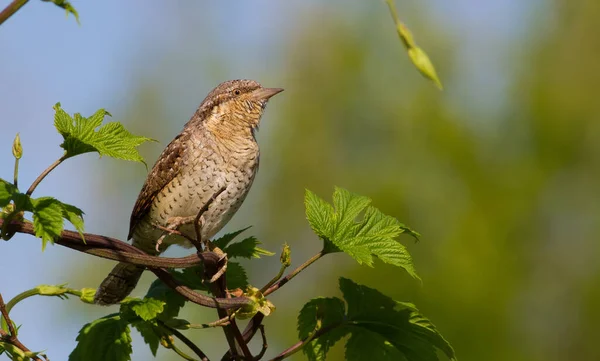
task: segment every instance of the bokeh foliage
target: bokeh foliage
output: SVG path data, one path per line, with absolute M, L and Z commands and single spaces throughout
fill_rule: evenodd
M 267 111 L 269 122 L 261 127 L 261 170 L 247 203 L 233 221 L 238 225 L 256 224 L 252 232 L 271 250 L 284 240 L 291 245 L 294 262 L 319 249 L 320 243 L 310 232 L 303 214 L 303 195 L 305 187 L 326 195 L 334 184 L 371 197 L 381 210 L 406 222 L 423 234 L 421 243 L 409 247 L 424 284 L 419 287 L 400 271 L 381 265 L 374 269 L 356 266 L 340 257 L 322 261 L 317 270 L 298 277 L 298 287 L 273 300 L 277 307 L 277 322 L 270 323 L 270 344 L 287 346 L 296 340 L 294 320 L 303 303 L 315 296 L 336 297 L 335 283 L 342 274 L 400 300 L 413 300 L 454 345 L 460 360 L 598 360 L 600 355 L 595 343 L 597 335 L 600 269 L 594 257 L 599 254 L 600 216 L 600 108 L 596 88 L 600 81 L 599 3 L 593 0 L 546 0 L 528 26 L 507 48 L 501 72 L 487 75 L 510 84 L 497 94 L 498 100 L 481 99 L 460 76 L 460 56 L 451 45 L 461 41 L 432 22 L 417 24 L 405 18 L 438 68 L 446 89 L 442 94 L 422 79 L 408 63 L 383 6 L 380 12 L 370 11 L 345 19 L 341 13 L 302 14 L 294 33 L 287 34 L 279 53 L 283 66 L 266 74 L 263 83 L 286 88 L 285 95 Z M 169 141 L 156 135 L 166 128 L 158 102 L 137 101 L 132 94 L 131 122 L 146 130 L 145 136 Z M 153 95 L 167 79 L 158 76 L 155 83 L 141 85 L 138 99 L 177 96 L 172 94 Z M 189 115 L 180 110 L 170 126 L 175 134 Z M 249 270 L 267 277 L 276 267 Z M 478 102 L 503 106 L 473 110 Z M 332 359 L 342 359 L 343 349 L 330 352 Z M 137 183 L 141 184 L 144 175 L 136 170 Z M 136 193 L 133 184 L 124 191 Z M 275 326 L 283 318 L 288 325 Z M 191 66 L 180 71 L 198 71 Z

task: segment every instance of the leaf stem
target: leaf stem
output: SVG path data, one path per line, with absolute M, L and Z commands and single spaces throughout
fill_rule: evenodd
M 7 19 L 16 13 L 20 8 L 26 4 L 29 0 L 15 0 L 9 4 L 5 9 L 0 12 L 0 24 L 4 23 Z
M 196 359 L 186 354 L 182 351 L 172 342 L 169 344 L 169 348 L 173 350 L 175 353 L 184 359 L 188 361 L 197 361 Z
M 27 191 L 26 193 L 29 197 L 30 196 L 39 184 L 48 174 L 65 160 L 69 157 L 67 155 L 66 153 L 53 163 L 41 173 L 31 185 Z
M 11 299 L 6 305 L 7 314 L 8 313 L 9 313 L 16 304 L 30 297 L 37 295 L 39 295 L 39 290 L 35 288 L 33 288 L 20 293 Z
M 215 321 L 209 323 L 199 324 L 189 324 L 188 323 L 187 328 L 192 329 L 201 329 L 217 327 L 221 327 L 229 325 L 231 320 L 235 315 L 235 313 L 230 316 L 225 317 Z
M 19 158 L 15 158 L 14 173 L 14 183 L 13 183 L 16 188 L 18 188 L 18 172 L 19 162 Z
M 394 0 L 385 0 L 387 4 L 394 22 L 396 26 L 398 34 L 405 47 L 408 49 L 414 47 L 414 41 L 410 38 L 405 35 L 402 30 L 405 26 L 400 20 L 397 11 Z
M 202 361 L 209 361 L 209 360 L 205 353 L 197 346 L 183 334 L 177 330 L 167 325 L 161 320 L 157 320 L 160 325 L 171 333 L 180 340 L 188 347 L 198 356 L 199 356 Z
M 303 348 L 306 344 L 330 331 L 337 327 L 341 326 L 343 323 L 335 323 L 322 328 L 320 328 L 320 320 L 317 320 L 317 326 L 314 331 L 309 334 L 305 339 L 299 341 L 295 344 L 284 351 L 269 361 L 279 361 L 289 357 L 297 352 Z

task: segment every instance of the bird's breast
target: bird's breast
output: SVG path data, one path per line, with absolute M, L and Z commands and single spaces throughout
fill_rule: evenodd
M 230 220 L 240 207 L 251 187 L 259 165 L 259 154 L 258 147 L 247 146 L 241 148 L 234 152 L 226 152 L 217 147 L 202 146 L 191 146 L 182 167 L 177 176 L 159 192 L 141 229 L 144 239 L 158 239 L 162 232 L 155 227 L 151 227 L 149 223 L 158 223 L 164 227 L 168 226 L 169 221 L 175 217 L 191 217 L 196 216 L 206 203 L 215 197 L 208 209 L 202 214 L 202 239 L 210 239 Z M 195 231 L 192 224 L 179 228 L 182 232 L 190 237 L 195 238 Z M 163 242 L 167 244 L 180 243 L 185 239 L 179 237 L 169 237 Z M 221 189 L 225 190 L 217 195 Z

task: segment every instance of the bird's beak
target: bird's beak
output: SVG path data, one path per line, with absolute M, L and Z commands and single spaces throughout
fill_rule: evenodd
M 285 89 L 279 88 L 259 88 L 253 92 L 252 97 L 253 99 L 266 101 L 267 100 L 273 96 L 283 91 Z

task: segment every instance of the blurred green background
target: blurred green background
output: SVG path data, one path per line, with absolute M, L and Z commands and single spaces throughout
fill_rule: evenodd
M 89 113 L 103 106 L 135 133 L 153 137 L 161 143 L 142 146 L 142 152 L 151 166 L 164 146 L 176 135 L 208 91 L 224 79 L 248 77 L 268 86 L 287 89 L 270 102 L 258 136 L 261 147 L 261 168 L 248 199 L 225 231 L 253 225 L 247 233 L 257 236 L 268 250 L 279 251 L 284 241 L 291 245 L 294 266 L 320 250 L 321 243 L 311 232 L 302 212 L 305 187 L 329 200 L 334 184 L 373 198 L 373 204 L 424 235 L 417 245 L 406 235 L 400 239 L 408 246 L 423 281 L 422 286 L 399 269 L 378 264 L 374 269 L 359 266 L 343 254 L 328 256 L 270 298 L 279 309 L 266 322 L 271 356 L 296 342 L 295 318 L 302 305 L 314 296 L 338 296 L 337 280 L 341 275 L 376 288 L 398 300 L 414 302 L 454 346 L 460 361 L 518 361 L 599 360 L 600 287 L 599 243 L 600 227 L 600 103 L 597 88 L 600 81 L 600 2 L 591 0 L 501 1 L 400 1 L 396 2 L 401 16 L 430 56 L 446 89 L 441 92 L 419 75 L 408 60 L 383 1 L 260 2 L 240 9 L 231 1 L 212 5 L 182 1 L 176 5 L 151 2 L 157 8 L 129 28 L 125 19 L 114 39 L 127 38 L 129 29 L 137 35 L 110 54 L 87 53 L 113 60 L 95 87 L 105 87 L 100 96 L 66 103 L 62 91 L 49 87 L 52 101 L 34 103 L 46 112 L 33 123 L 51 133 L 51 105 L 60 99 L 66 111 Z M 66 167 L 43 191 L 52 195 L 76 182 L 78 193 L 65 195 L 64 200 L 81 206 L 87 212 L 87 231 L 123 238 L 127 231 L 129 213 L 147 173 L 143 166 L 89 157 Z M 29 277 L 31 284 L 16 284 L 7 276 L 0 276 L 0 287 L 21 290 L 38 283 L 68 282 L 75 287 L 96 287 L 113 263 L 61 250 L 49 250 L 42 256 L 54 272 L 52 278 Z M 54 315 L 47 321 L 60 334 L 49 340 L 27 330 L 50 355 L 68 356 L 80 325 L 113 310 L 70 303 L 40 303 Z M 216 358 L 226 346 L 220 330 L 189 332 L 208 355 Z M 252 284 L 261 285 L 278 271 L 278 259 L 246 262 Z M 79 6 L 83 27 L 101 34 L 110 24 L 94 18 L 105 4 Z M 27 154 L 44 153 L 17 123 L 1 139 L 6 146 L 20 130 Z M 214 321 L 217 314 L 187 307 L 183 315 L 195 322 Z M 140 337 L 135 337 L 134 360 L 146 359 L 149 354 Z M 135 294 L 142 296 L 152 277 L 146 274 Z M 338 346 L 331 354 L 331 360 L 343 359 L 343 348 Z M 26 10 L 17 15 L 22 24 L 32 23 Z M 81 31 L 72 24 L 56 38 Z M 159 359 L 176 361 L 176 357 L 161 349 Z M 68 90 L 86 93 L 85 80 Z M 56 18 L 54 8 L 38 10 Z M 170 256 L 187 254 L 182 249 L 169 251 Z M 70 55 L 61 59 L 69 73 Z M 57 260 L 70 256 L 68 266 Z M 55 23 L 75 23 L 60 17 Z M 1 31 L 9 33 L 11 19 Z M 23 303 L 21 313 L 34 305 Z M 26 330 L 35 326 L 22 320 Z M 74 72 L 93 72 L 89 67 Z

